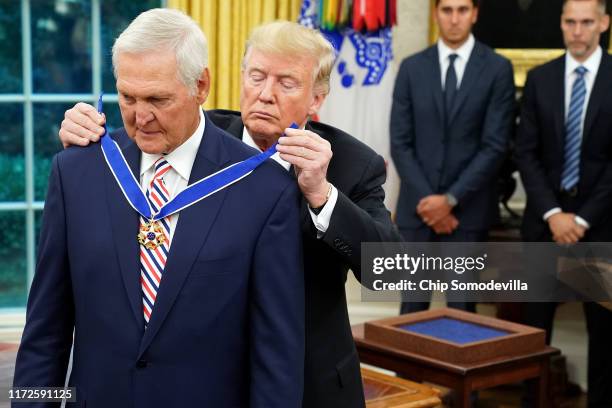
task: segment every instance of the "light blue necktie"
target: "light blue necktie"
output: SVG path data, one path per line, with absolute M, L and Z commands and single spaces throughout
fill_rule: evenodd
M 575 69 L 577 76 L 572 87 L 571 97 L 566 124 L 566 132 L 563 170 L 561 178 L 561 189 L 568 191 L 572 189 L 578 184 L 579 178 L 580 156 L 582 137 L 582 119 L 586 94 L 586 85 L 584 76 L 587 71 L 586 67 L 580 66 Z

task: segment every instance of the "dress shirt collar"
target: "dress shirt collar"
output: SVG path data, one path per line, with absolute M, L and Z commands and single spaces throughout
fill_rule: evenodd
M 262 151 L 256 144 L 255 142 L 248 132 L 247 128 L 243 127 L 242 141 L 249 146 L 253 147 L 259 151 Z M 290 163 L 280 158 L 280 154 L 277 152 L 270 157 L 288 171 L 292 165 Z
M 569 52 L 566 52 L 566 58 L 565 62 L 566 64 L 565 77 L 568 78 L 572 75 L 579 66 L 584 66 L 588 70 L 587 75 L 596 74 L 599 68 L 602 59 L 603 51 L 599 45 L 593 53 L 587 60 L 582 63 L 578 62 Z
M 201 143 L 205 127 L 205 118 L 202 110 L 200 108 L 200 115 L 198 127 L 190 137 L 178 147 L 170 153 L 164 156 L 175 171 L 184 179 L 188 181 L 190 177 L 191 170 Z M 140 174 L 141 177 L 162 155 L 156 154 L 149 154 L 142 151 Z
M 461 59 L 463 63 L 467 63 L 475 45 L 475 37 L 471 33 L 466 42 L 456 49 L 452 49 L 445 44 L 442 39 L 439 39 L 437 44 L 439 57 L 439 60 L 441 64 L 448 61 L 449 56 L 452 54 L 457 54 L 459 59 Z

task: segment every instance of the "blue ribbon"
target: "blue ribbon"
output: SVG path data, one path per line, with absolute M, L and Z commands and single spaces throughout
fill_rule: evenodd
M 265 151 L 248 159 L 229 166 L 190 185 L 162 207 L 158 212 L 154 214 L 145 194 L 141 189 L 140 184 L 131 171 L 117 143 L 109 136 L 105 124 L 104 127 L 105 132 L 101 139 L 102 150 L 106 161 L 127 200 L 134 209 L 146 219 L 155 220 L 160 220 L 198 202 L 203 199 L 225 188 L 247 176 L 267 159 L 276 153 L 276 142 Z M 98 101 L 98 112 L 102 113 L 102 102 L 103 94 L 101 94 Z M 297 128 L 297 124 L 292 123 L 291 128 Z

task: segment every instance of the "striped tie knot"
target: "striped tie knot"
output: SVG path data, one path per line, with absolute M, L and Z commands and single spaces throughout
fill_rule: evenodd
M 154 163 L 155 172 L 149 184 L 147 191 L 147 197 L 155 213 L 158 212 L 163 205 L 168 202 L 170 198 L 170 194 L 166 186 L 164 179 L 164 175 L 172 168 L 165 158 L 163 156 Z
M 579 78 L 585 77 L 584 76 L 588 71 L 588 69 L 586 67 L 582 66 L 578 66 L 575 70 L 576 74 L 580 77 Z

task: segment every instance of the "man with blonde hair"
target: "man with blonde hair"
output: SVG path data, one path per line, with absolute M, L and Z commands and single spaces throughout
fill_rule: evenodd
M 222 407 L 299 408 L 302 403 L 304 364 L 304 284 L 299 217 L 299 193 L 292 177 L 275 163 L 253 155 L 257 153 L 215 126 L 202 109 L 210 87 L 205 36 L 194 21 L 179 11 L 155 8 L 139 15 L 114 43 L 113 60 L 124 128 L 103 137 L 102 142 L 79 149 L 66 149 L 54 158 L 41 231 L 37 269 L 29 297 L 27 319 L 15 366 L 14 387 L 64 387 L 70 354 L 74 345 L 69 385 L 75 389 L 77 407 Z M 38 402 L 20 403 L 15 406 L 44 406 Z
M 241 112 L 219 110 L 207 112 L 213 122 L 247 144 L 261 150 L 278 141 L 279 154 L 272 157 L 295 176 L 302 194 L 301 211 L 306 291 L 306 350 L 303 406 L 317 408 L 358 407 L 365 406 L 358 359 L 350 328 L 344 287 L 349 269 L 360 279 L 361 255 L 361 242 L 394 241 L 399 239 L 384 205 L 384 193 L 382 186 L 386 177 L 384 159 L 366 146 L 341 130 L 309 119 L 320 107 L 329 91 L 329 78 L 334 59 L 334 49 L 320 33 L 291 22 L 274 22 L 255 29 L 248 41 L 242 66 Z M 60 134 L 63 144 L 85 145 L 98 139 L 103 118 L 87 105 L 78 104 L 67 112 Z M 298 129 L 287 129 L 292 122 L 298 124 Z M 284 132 L 288 137 L 279 138 Z

